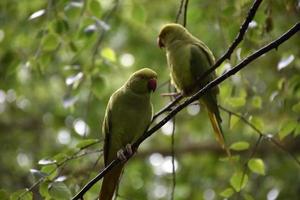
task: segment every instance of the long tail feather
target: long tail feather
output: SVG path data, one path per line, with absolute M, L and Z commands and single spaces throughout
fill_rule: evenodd
M 225 139 L 219 122 L 217 119 L 216 115 L 213 112 L 209 111 L 208 110 L 208 114 L 214 131 L 216 138 L 216 139 L 222 148 L 225 150 L 228 157 L 231 157 L 231 154 L 225 143 Z
M 110 200 L 112 199 L 116 188 L 119 182 L 119 179 L 122 171 L 123 165 L 119 166 L 116 166 L 116 168 L 112 170 L 105 175 L 102 183 L 101 190 L 99 196 L 99 200 Z

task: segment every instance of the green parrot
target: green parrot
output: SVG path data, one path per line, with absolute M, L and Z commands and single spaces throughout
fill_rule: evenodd
M 170 74 L 172 83 L 176 88 L 179 91 L 185 96 L 190 96 L 197 92 L 202 87 L 216 77 L 216 73 L 212 73 L 203 79 L 199 80 L 200 78 L 215 62 L 214 56 L 208 47 L 201 41 L 188 32 L 186 28 L 179 24 L 170 23 L 163 26 L 159 34 L 157 41 L 160 48 L 165 48 L 166 50 L 167 61 L 170 69 Z M 219 91 L 218 86 L 209 91 L 199 99 L 201 105 L 207 108 L 209 118 L 211 122 L 217 140 L 224 150 L 225 149 L 227 154 L 231 155 L 225 144 L 224 137 L 221 127 L 221 123 L 222 121 L 218 107 L 217 100 L 217 95 Z
M 126 160 L 125 154 L 132 154 L 131 144 L 141 136 L 148 127 L 152 118 L 152 105 L 150 101 L 150 94 L 155 91 L 157 83 L 156 80 L 158 75 L 154 71 L 148 68 L 144 68 L 132 74 L 128 80 L 123 86 L 113 93 L 109 100 L 103 122 L 102 131 L 105 137 L 104 146 L 104 163 L 106 167 L 114 159 L 118 158 L 124 161 Z M 99 200 L 111 200 L 117 185 L 118 185 L 120 175 L 124 166 L 125 162 L 123 162 L 105 175 L 103 181 L 99 195 Z

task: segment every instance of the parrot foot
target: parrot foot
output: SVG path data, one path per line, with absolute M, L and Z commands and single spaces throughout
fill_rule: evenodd
M 119 160 L 120 159 L 122 161 L 127 161 L 128 157 L 132 156 L 133 152 L 131 144 L 127 144 L 125 147 L 125 149 L 122 149 L 117 152 L 117 156 Z

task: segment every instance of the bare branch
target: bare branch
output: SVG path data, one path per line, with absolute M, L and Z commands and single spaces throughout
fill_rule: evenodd
M 172 180 L 171 195 L 170 199 L 173 200 L 174 198 L 176 184 L 176 180 L 175 163 L 175 135 L 176 123 L 176 119 L 174 116 L 173 120 L 172 129 L 171 142 L 171 146 L 172 164 Z M 171 90 L 176 90 L 172 85 L 170 80 L 169 83 L 168 87 L 169 93 L 174 92 Z M 170 96 L 170 101 L 172 101 L 174 97 L 172 96 Z
M 172 133 L 171 140 L 171 146 L 172 162 L 172 184 L 173 182 L 172 186 L 171 195 L 171 200 L 175 199 L 174 198 L 176 184 L 176 180 L 175 163 L 175 135 L 176 123 L 176 119 L 174 116 L 173 121 Z
M 185 27 L 186 27 L 187 21 L 187 11 L 189 0 L 187 0 L 185 1 L 184 12 L 183 25 Z
M 240 28 L 239 32 L 234 41 L 231 45 L 227 50 L 225 54 L 222 55 L 220 59 L 218 59 L 214 65 L 202 75 L 197 79 L 200 80 L 201 80 L 211 73 L 223 63 L 226 59 L 230 59 L 231 55 L 232 54 L 234 50 L 243 39 L 245 33 L 248 28 L 249 24 L 253 19 L 260 4 L 261 4 L 262 0 L 256 0 L 253 4 L 248 13 L 247 17 Z
M 168 111 L 171 111 L 173 106 L 175 106 L 183 97 L 184 96 L 180 95 L 178 96 L 171 102 L 155 114 L 154 115 L 152 119 L 151 123 L 159 116 L 164 113 Z
M 183 6 L 184 0 L 181 0 L 180 4 L 176 17 L 175 23 L 178 23 L 179 22 L 180 14 L 181 16 Z
M 144 133 L 144 135 L 137 140 L 132 146 L 133 149 L 136 150 L 142 142 L 152 135 L 152 134 L 158 130 L 166 123 L 171 119 L 179 112 L 190 104 L 197 100 L 201 97 L 208 91 L 214 87 L 218 85 L 228 78 L 247 66 L 253 61 L 273 49 L 277 49 L 279 45 L 280 45 L 286 41 L 294 35 L 300 30 L 300 22 L 299 22 L 277 39 L 267 45 L 256 51 L 254 53 L 247 57 L 241 62 L 233 68 L 221 76 L 217 78 L 210 82 L 201 89 L 195 94 L 182 103 L 177 106 L 165 117 L 157 124 L 153 127 Z M 71 199 L 73 200 L 80 199 L 85 193 L 87 191 L 98 181 L 110 170 L 117 165 L 121 163 L 120 159 L 115 159 L 100 172 L 97 176 L 84 186 L 84 188 L 76 195 Z M 131 155 L 127 157 L 130 159 Z
M 180 4 L 176 17 L 175 23 L 179 23 L 179 20 L 182 13 L 183 13 L 183 19 L 182 24 L 185 28 L 186 27 L 187 21 L 187 11 L 189 0 L 181 0 Z
M 100 140 L 99 140 L 84 147 L 75 152 L 71 155 L 67 157 L 63 160 L 61 162 L 55 163 L 53 163 L 56 164 L 56 167 L 51 170 L 51 171 L 47 173 L 47 175 L 40 178 L 22 193 L 18 196 L 18 199 L 20 199 L 28 192 L 33 191 L 34 188 L 40 184 L 47 178 L 55 172 L 56 170 L 64 168 L 68 161 L 72 160 L 94 153 L 102 153 L 102 150 L 90 151 L 83 151 L 90 147 L 101 142 Z M 54 165 L 52 163 L 48 165 Z M 61 174 L 59 174 L 55 177 L 57 177 Z M 101 157 L 100 155 L 99 157 Z
M 221 106 L 219 106 L 221 109 L 231 114 L 236 116 L 242 120 L 243 122 L 249 126 L 258 133 L 260 137 L 259 138 L 257 142 L 256 147 L 258 147 L 258 143 L 263 139 L 268 139 L 266 140 L 272 143 L 280 149 L 286 152 L 292 159 L 296 161 L 296 162 L 300 167 L 300 161 L 289 149 L 284 146 L 279 142 L 271 136 L 267 134 L 266 134 L 261 131 L 244 117 L 223 107 Z M 250 156 L 250 159 L 255 154 L 255 150 Z

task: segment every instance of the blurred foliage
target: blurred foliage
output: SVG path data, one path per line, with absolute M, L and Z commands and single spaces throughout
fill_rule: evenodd
M 164 52 L 157 47 L 156 38 L 160 27 L 165 23 L 174 21 L 181 1 L 139 0 L 116 1 L 112 0 L 61 0 L 33 1 L 2 0 L 0 6 L 0 149 L 2 153 L 0 160 L 0 199 L 33 199 L 68 199 L 72 196 L 103 167 L 101 153 L 102 144 L 101 125 L 107 101 L 111 93 L 123 84 L 131 73 L 142 67 L 149 67 L 158 72 L 160 85 L 169 80 Z M 265 138 L 256 149 L 255 145 L 259 135 L 238 117 L 222 111 L 223 127 L 227 141 L 235 156 L 233 162 L 223 159 L 225 153 L 217 147 L 206 112 L 196 105 L 192 105 L 177 115 L 175 139 L 176 163 L 176 178 L 175 199 L 221 199 L 225 198 L 254 199 L 297 199 L 300 195 L 300 166 L 287 153 Z M 300 39 L 299 33 L 275 50 L 271 51 L 220 85 L 219 101 L 222 106 L 243 116 L 269 137 L 275 138 L 295 156 L 299 159 L 300 131 Z M 127 199 L 169 199 L 172 185 L 170 150 L 172 122 L 168 122 L 163 128 L 141 145 L 139 152 L 127 165 L 119 189 L 119 195 Z M 253 1 L 247 0 L 224 1 L 190 0 L 187 17 L 187 28 L 209 46 L 217 58 L 222 55 L 235 37 Z M 267 0 L 262 3 L 242 42 L 232 56 L 230 61 L 226 61 L 217 71 L 218 75 L 234 66 L 250 53 L 281 35 L 300 19 L 300 0 Z M 153 96 L 154 108 L 156 112 L 168 102 L 169 98 L 161 97 L 161 93 L 168 92 L 168 86 L 162 85 Z M 86 199 L 95 199 L 101 183 L 97 183 L 85 196 Z M 25 188 L 31 188 L 31 192 L 26 192 Z M 256 155 L 250 156 L 254 150 Z

